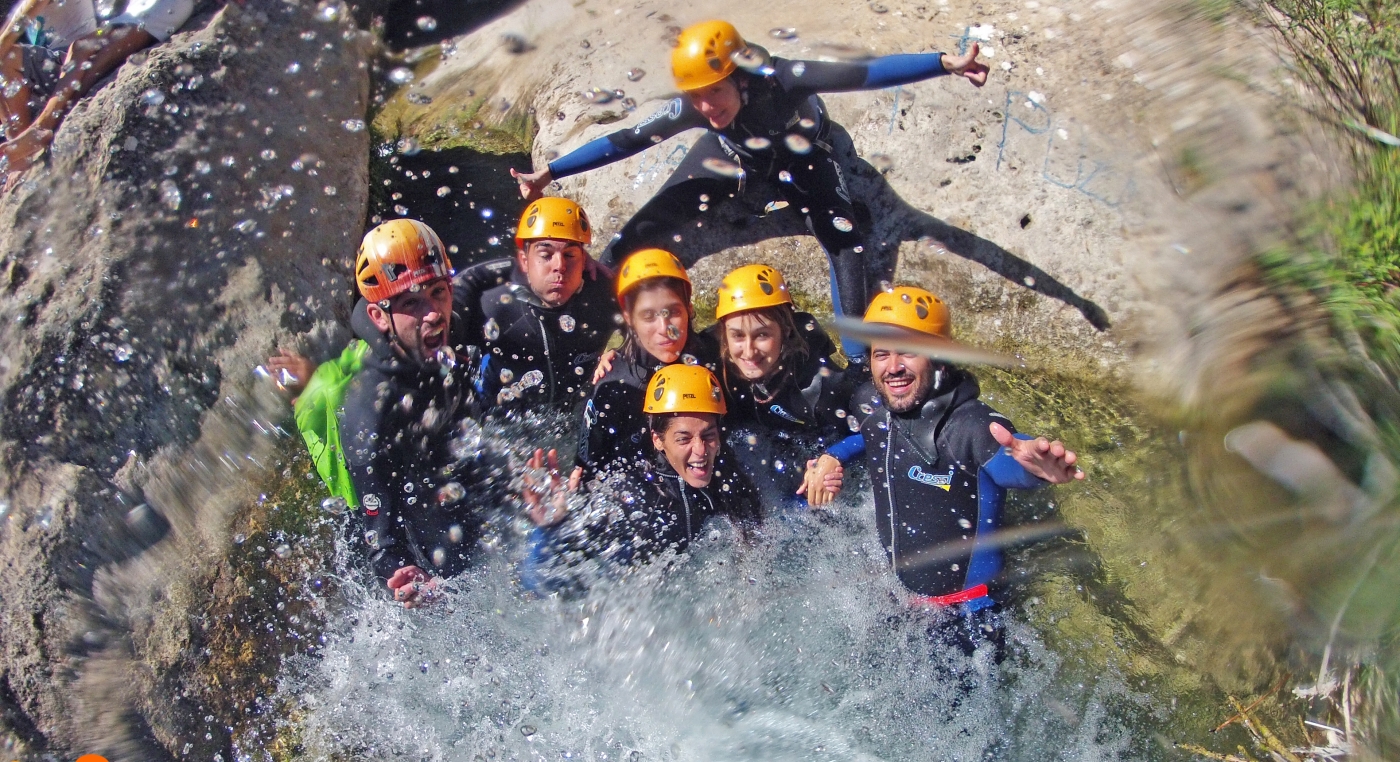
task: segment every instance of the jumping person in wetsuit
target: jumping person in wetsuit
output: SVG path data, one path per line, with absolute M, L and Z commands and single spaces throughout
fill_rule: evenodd
M 662 189 L 627 222 L 601 258 L 608 267 L 640 248 L 665 245 L 682 226 L 696 218 L 709 206 L 744 191 L 748 178 L 777 180 L 788 203 L 803 212 L 807 225 L 828 255 L 833 280 L 832 299 L 836 314 L 860 315 L 869 299 L 865 268 L 865 239 L 839 164 L 828 141 L 831 124 L 818 93 L 876 89 L 910 83 L 945 74 L 958 74 L 980 88 L 989 71 L 977 58 L 976 42 L 965 56 L 948 56 L 940 53 L 892 55 L 857 64 L 777 59 L 746 43 L 732 25 L 723 21 L 707 21 L 684 29 L 672 54 L 672 73 L 683 95 L 637 126 L 599 138 L 551 162 L 545 169 L 526 174 L 514 173 L 527 200 L 538 197 L 552 181 L 612 163 L 691 128 L 707 128 Z M 842 346 L 852 358 L 864 357 L 863 346 L 849 341 Z
M 718 365 L 717 349 L 709 336 L 691 331 L 693 316 L 690 281 L 682 264 L 673 254 L 659 249 L 648 249 L 635 253 L 625 261 L 616 278 L 617 297 L 625 324 L 625 340 L 609 371 L 598 381 L 584 410 L 577 457 L 586 478 L 615 467 L 627 468 L 647 457 L 649 448 L 645 440 L 647 425 L 642 409 L 643 393 L 655 370 L 672 363 L 701 364 L 713 370 Z
M 979 400 L 978 382 L 966 371 L 920 355 L 901 352 L 876 343 L 871 347 L 872 382 L 857 392 L 864 410 L 872 410 L 861 423 L 880 539 L 899 581 L 911 592 L 910 604 L 939 607 L 958 606 L 962 616 L 956 626 L 942 631 L 944 637 L 971 652 L 984 639 L 1000 644 L 1000 623 L 989 587 L 1001 569 L 1001 552 L 990 536 L 1000 530 L 1006 489 L 1030 489 L 1085 477 L 1075 466 L 1077 456 L 1059 443 L 1015 434 L 1010 420 Z M 922 334 L 952 340 L 948 307 L 934 295 L 920 288 L 899 287 L 874 297 L 864 320 Z
M 536 474 L 547 468 L 545 477 L 526 475 L 522 492 L 531 519 L 539 528 L 532 539 L 532 558 L 526 569 L 526 585 L 538 588 L 530 577 L 539 578 L 541 567 L 551 566 L 556 579 L 567 567 L 589 557 L 625 565 L 643 563 L 666 551 L 684 552 L 698 536 L 707 520 L 721 515 L 746 525 L 760 519 L 757 493 L 746 476 L 727 467 L 719 423 L 727 408 L 718 380 L 707 368 L 673 363 L 655 372 L 637 405 L 647 421 L 648 455 L 637 466 L 584 486 L 588 494 L 579 501 L 580 483 L 576 473 L 566 487 L 558 471 L 556 453 L 537 451 L 527 466 Z M 839 480 L 829 483 L 839 490 Z
M 354 276 L 362 297 L 351 316 L 352 329 L 370 348 L 346 393 L 338 425 L 346 464 L 363 509 L 364 538 L 375 571 L 407 606 L 430 601 L 441 577 L 450 577 L 465 569 L 480 531 L 480 521 L 472 507 L 484 467 L 477 452 L 453 452 L 451 441 L 473 426 L 475 402 L 465 363 L 456 363 L 456 355 L 466 344 L 461 316 L 454 316 L 451 273 L 443 244 L 427 224 L 403 219 L 386 222 L 366 234 L 357 257 Z
M 612 279 L 605 271 L 585 279 L 585 266 L 590 258 L 584 247 L 592 242 L 592 229 L 585 211 L 571 200 L 551 197 L 532 202 L 522 215 L 516 235 L 517 253 L 513 260 L 502 259 L 470 267 L 454 279 L 459 311 L 466 316 L 466 331 L 471 342 L 482 346 L 482 362 L 476 385 L 486 408 L 525 409 L 553 408 L 567 410 L 585 399 L 591 389 L 591 375 L 603 350 L 616 328 L 617 307 Z M 474 287 L 482 271 L 501 274 L 506 282 L 482 292 Z
M 718 339 L 728 411 L 725 420 L 731 447 L 736 451 L 739 463 L 764 495 L 764 505 L 774 506 L 793 502 L 795 495 L 805 494 L 810 505 L 823 505 L 831 495 L 821 488 L 819 475 L 811 484 L 804 478 L 803 463 L 814 475 L 819 465 L 821 474 L 839 470 L 842 463 L 863 452 L 863 439 L 851 429 L 856 419 L 846 414 L 852 394 L 868 376 L 860 365 L 844 369 L 835 361 L 836 347 L 812 315 L 796 311 L 783 275 L 768 265 L 755 264 L 739 267 L 725 276 L 719 288 L 715 324 L 710 330 Z

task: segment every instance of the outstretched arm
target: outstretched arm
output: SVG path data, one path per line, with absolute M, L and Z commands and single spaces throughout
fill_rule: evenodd
M 1057 440 L 1052 442 L 1043 437 L 1033 439 L 1022 435 L 1015 435 L 998 423 L 990 423 L 990 432 L 1003 449 L 983 467 L 998 485 L 1007 488 L 1033 488 L 1047 483 L 1058 484 L 1086 478 L 1084 472 L 1075 465 L 1078 459 L 1077 455 Z
M 912 83 L 944 75 L 962 76 L 978 87 L 985 84 L 989 68 L 977 59 L 981 49 L 975 42 L 964 56 L 954 56 L 942 53 L 900 54 L 885 56 L 861 63 L 841 63 L 806 61 L 786 61 L 777 73 L 787 87 L 804 89 L 813 92 L 838 92 L 877 89 Z

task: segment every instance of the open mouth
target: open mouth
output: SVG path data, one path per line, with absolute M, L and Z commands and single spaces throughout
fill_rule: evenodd
M 445 345 L 446 337 L 446 326 L 441 325 L 430 328 L 425 326 L 422 335 L 422 346 L 429 352 L 433 352 L 441 348 Z
M 913 385 L 914 381 L 913 376 L 901 375 L 900 376 L 886 377 L 882 379 L 887 391 L 890 393 L 897 396 L 908 390 Z
M 686 471 L 688 476 L 698 481 L 709 481 L 712 470 L 710 464 L 706 461 L 701 461 L 688 461 L 686 464 Z

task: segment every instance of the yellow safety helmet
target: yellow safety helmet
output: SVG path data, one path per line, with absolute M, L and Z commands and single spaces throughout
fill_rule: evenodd
M 358 253 L 354 272 L 357 285 L 362 296 L 372 304 L 390 299 L 415 287 L 440 278 L 450 277 L 451 271 L 442 241 L 428 225 L 417 220 L 395 219 L 378 225 L 365 235 Z
M 879 293 L 872 300 L 864 316 L 864 322 L 891 325 L 946 339 L 951 339 L 951 325 L 950 312 L 945 302 L 927 290 L 908 286 L 900 286 Z
M 672 71 L 677 87 L 683 91 L 697 90 L 719 82 L 734 72 L 737 67 L 731 56 L 745 49 L 747 44 L 734 26 L 725 21 L 711 20 L 690 26 L 680 33 L 677 46 L 672 53 Z
M 645 414 L 692 413 L 709 413 L 722 415 L 727 412 L 724 396 L 718 381 L 712 372 L 703 366 L 677 363 L 662 367 L 653 374 L 646 391 L 644 410 Z
M 569 199 L 554 197 L 545 197 L 537 200 L 528 206 L 520 219 L 515 238 L 517 247 L 523 248 L 526 241 L 547 238 L 573 241 L 586 246 L 592 243 L 592 231 L 590 222 L 582 207 Z
M 682 280 L 686 286 L 683 301 L 689 303 L 691 298 L 691 283 L 684 266 L 674 254 L 661 249 L 652 248 L 639 250 L 628 257 L 624 262 L 616 280 L 616 294 L 620 305 L 625 295 L 642 281 L 662 277 L 670 277 Z
M 793 301 L 782 274 L 771 266 L 760 264 L 754 264 L 737 268 L 725 276 L 718 290 L 716 320 L 720 320 L 733 313 L 769 307 L 784 304 L 792 305 Z

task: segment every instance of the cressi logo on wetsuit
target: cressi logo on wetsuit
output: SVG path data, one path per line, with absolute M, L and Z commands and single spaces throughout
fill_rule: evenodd
M 915 465 L 910 468 L 907 475 L 910 479 L 923 484 L 940 488 L 946 491 L 950 491 L 951 489 L 954 468 L 950 467 L 948 473 L 944 475 L 934 474 L 925 472 L 921 466 Z
M 788 412 L 781 406 L 777 404 L 773 404 L 769 407 L 769 411 L 775 415 L 786 420 L 802 426 L 806 425 L 805 421 Z
M 665 107 L 650 116 L 632 129 L 632 132 L 637 135 L 641 135 L 644 129 L 649 125 L 663 118 L 668 118 L 672 120 L 676 120 L 681 116 L 683 109 L 683 103 L 681 98 L 675 98 L 668 103 Z

